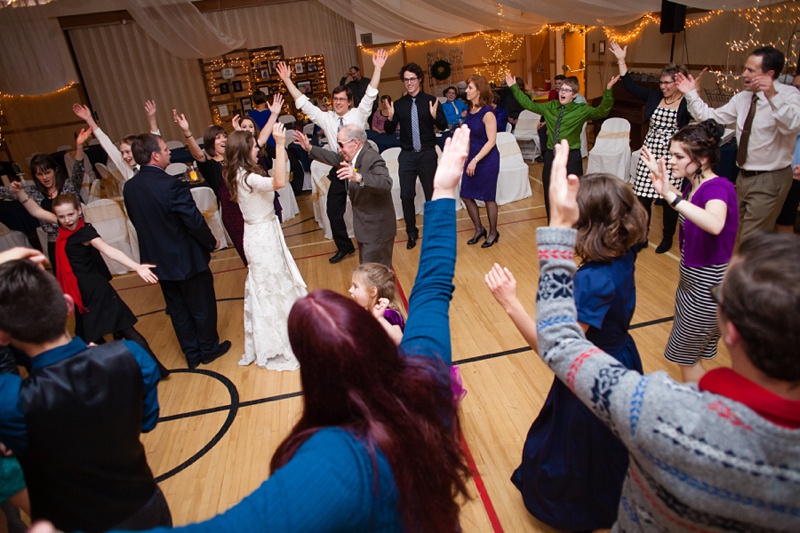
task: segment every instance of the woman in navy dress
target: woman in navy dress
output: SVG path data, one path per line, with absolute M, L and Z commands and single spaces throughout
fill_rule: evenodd
M 473 75 L 468 78 L 466 95 L 471 107 L 464 122 L 470 130 L 470 149 L 467 164 L 463 173 L 460 194 L 475 228 L 475 234 L 467 243 L 471 245 L 478 243 L 481 238 L 485 238 L 482 248 L 492 247 L 499 239 L 497 228 L 498 209 L 496 201 L 496 193 L 499 170 L 499 153 L 496 146 L 497 128 L 497 121 L 491 104 L 493 99 L 491 89 L 486 79 L 481 76 Z M 489 222 L 489 230 L 488 234 L 481 221 L 479 210 L 476 200 L 484 201 Z
M 555 378 L 545 403 L 529 431 L 524 445 L 521 464 L 513 474 L 511 480 L 522 494 L 525 505 L 531 514 L 549 526 L 566 531 L 582 531 L 610 528 L 616 519 L 623 481 L 628 465 L 628 454 L 624 446 L 610 431 L 570 390 L 562 381 Z M 582 177 L 578 197 L 579 213 L 577 250 L 583 261 L 574 279 L 574 291 L 578 312 L 578 322 L 592 343 L 614 357 L 626 368 L 642 372 L 642 366 L 636 346 L 628 331 L 635 307 L 634 265 L 636 254 L 633 248 L 647 232 L 647 213 L 626 185 L 616 177 L 604 174 L 594 174 Z M 516 298 L 515 282 L 510 272 L 496 265 L 486 278 L 487 284 L 532 347 L 536 348 L 536 326 Z

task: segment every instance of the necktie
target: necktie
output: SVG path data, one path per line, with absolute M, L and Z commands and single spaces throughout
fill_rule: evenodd
M 412 97 L 411 114 L 411 122 L 412 140 L 413 148 L 416 152 L 421 150 L 421 144 L 419 124 L 419 120 L 418 109 L 416 103 L 416 99 Z
M 742 167 L 747 160 L 748 145 L 757 104 L 758 98 L 757 93 L 753 93 L 750 108 L 744 124 L 738 147 L 737 156 L 737 166 Z
M 343 117 L 339 117 L 338 122 L 337 135 L 339 132 L 344 127 L 343 118 Z
M 458 107 L 453 100 L 452 105 L 454 108 L 456 114 L 456 118 L 457 118 L 459 125 L 461 122 L 461 115 L 459 112 Z
M 557 144 L 558 144 L 560 140 L 559 135 L 561 123 L 564 115 L 565 110 L 565 106 L 561 106 L 560 111 L 558 117 L 556 121 L 554 132 L 553 145 L 554 149 Z

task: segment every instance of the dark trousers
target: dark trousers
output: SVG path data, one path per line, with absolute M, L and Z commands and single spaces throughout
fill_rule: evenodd
M 161 280 L 160 284 L 175 333 L 188 363 L 200 362 L 201 358 L 212 354 L 219 348 L 219 339 L 217 331 L 217 307 L 212 274 L 210 270 L 205 270 L 186 280 L 176 281 Z
M 354 252 L 355 248 L 349 236 L 346 224 L 344 219 L 347 203 L 347 191 L 345 182 L 339 179 L 336 174 L 338 167 L 334 166 L 328 174 L 331 183 L 328 191 L 326 209 L 326 213 L 329 220 L 333 239 L 339 252 L 348 253 Z
M 433 192 L 433 182 L 438 160 L 435 148 L 416 152 L 409 150 L 402 150 L 398 158 L 401 199 L 406 230 L 408 237 L 418 237 L 419 232 L 416 226 L 415 200 L 416 182 L 418 176 L 422 185 L 426 201 L 431 199 Z
M 554 158 L 554 150 L 546 150 L 544 154 L 544 164 L 542 176 L 542 180 L 544 192 L 545 205 L 548 223 L 550 219 L 550 208 L 549 191 L 552 166 Z M 583 176 L 583 161 L 580 149 L 571 149 L 569 153 L 567 165 L 567 174 L 573 174 L 579 177 Z
M 365 243 L 359 242 L 359 264 L 374 262 L 382 264 L 391 269 L 393 256 L 394 238 L 381 242 Z
M 136 531 L 158 527 L 172 528 L 172 520 L 171 513 L 166 500 L 161 490 L 157 487 L 155 492 L 151 498 L 133 515 L 124 520 L 120 523 L 115 525 L 112 529 L 123 529 Z
M 666 204 L 666 201 L 662 207 L 663 211 L 663 240 L 672 240 L 676 230 L 678 218 L 678 212 L 674 209 Z M 649 230 L 651 215 L 651 207 L 654 199 L 645 197 L 637 197 L 642 206 L 645 208 L 648 218 L 648 232 Z

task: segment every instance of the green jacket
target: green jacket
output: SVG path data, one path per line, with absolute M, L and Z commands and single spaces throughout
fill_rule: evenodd
M 593 107 L 586 104 L 579 104 L 573 101 L 566 105 L 559 132 L 559 138 L 568 140 L 571 149 L 581 149 L 580 135 L 583 125 L 587 121 L 606 117 L 610 112 L 614 102 L 611 90 L 607 89 L 603 92 L 603 98 L 599 107 Z M 553 150 L 554 143 L 555 125 L 560 111 L 561 105 L 557 99 L 544 103 L 534 103 L 516 84 L 511 86 L 511 92 L 517 100 L 524 108 L 541 115 L 545 118 L 548 134 L 547 149 Z

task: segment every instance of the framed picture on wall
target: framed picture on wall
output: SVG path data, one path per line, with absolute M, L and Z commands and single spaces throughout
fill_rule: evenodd
M 270 75 L 270 71 L 268 68 L 260 70 L 260 74 L 261 78 L 269 78 L 271 74 Z
M 230 92 L 230 88 L 228 83 L 221 83 L 218 85 L 220 94 L 229 94 Z
M 276 68 L 279 61 L 277 60 L 272 60 L 270 61 L 269 62 L 269 69 L 271 74 L 272 74 L 276 73 Z
M 241 98 L 241 103 L 243 112 L 248 112 L 253 109 L 252 108 L 252 102 L 250 97 L 244 97 L 246 98 Z
M 312 81 L 300 81 L 298 82 L 297 82 L 296 86 L 299 91 L 304 94 L 311 94 L 313 91 Z
M 241 92 L 243 89 L 242 81 L 238 80 L 234 80 L 232 83 L 233 92 Z
M 269 96 L 269 87 L 267 86 L 262 86 L 257 89 L 267 96 Z
M 317 71 L 317 65 L 315 61 L 311 61 L 313 62 L 308 62 L 306 66 L 307 72 L 313 72 Z
M 304 72 L 304 63 L 300 62 L 296 63 L 295 64 L 295 73 L 298 74 L 303 74 Z

